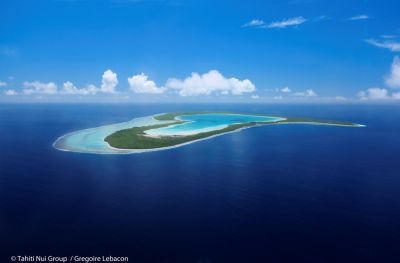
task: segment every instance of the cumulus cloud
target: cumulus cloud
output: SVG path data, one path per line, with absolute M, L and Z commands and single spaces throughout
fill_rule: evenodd
M 395 99 L 400 99 L 400 92 L 392 92 L 389 90 L 385 88 L 381 88 L 375 87 L 377 88 L 371 88 L 364 91 L 364 90 L 358 92 L 357 95 L 362 100 L 374 100 Z M 393 88 L 400 88 L 400 61 L 399 57 L 396 56 L 393 61 L 391 67 L 391 71 L 389 75 L 385 78 L 385 83 L 388 87 Z
M 391 98 L 390 97 L 388 90 L 383 88 L 370 88 L 365 91 L 362 91 L 358 92 L 357 96 L 361 98 L 359 99 L 365 100 L 369 99 L 370 100 L 379 100 Z
M 99 90 L 99 89 L 93 85 L 89 85 L 88 87 L 84 88 L 77 88 L 72 82 L 68 81 L 64 83 L 63 84 L 63 88 L 61 91 L 62 94 L 77 95 L 86 95 L 93 94 L 93 95 L 100 91 Z
M 278 96 L 274 96 L 273 99 L 276 100 L 281 100 L 284 98 L 280 95 Z
M 10 90 L 12 89 L 4 91 L 4 94 L 8 96 L 18 95 L 16 94 L 18 93 L 14 90 Z
M 389 94 L 387 89 L 383 88 L 371 88 L 367 90 L 365 94 L 368 99 L 385 99 L 389 98 Z
M 262 20 L 256 19 L 254 19 L 248 22 L 241 26 L 244 27 L 258 27 L 263 25 L 266 23 Z
M 103 73 L 102 80 L 102 82 L 100 91 L 104 93 L 116 93 L 115 87 L 116 87 L 118 83 L 117 74 L 112 71 L 109 69 Z
M 256 90 L 255 86 L 249 79 L 227 78 L 216 70 L 211 70 L 204 74 L 193 73 L 184 79 L 173 78 L 167 79 L 165 86 L 159 86 L 144 73 L 132 76 L 127 79 L 131 90 L 136 93 L 159 94 L 165 93 L 169 90 L 175 90 L 181 96 L 191 96 L 217 94 L 226 95 L 241 95 L 247 93 L 251 93 Z M 110 70 L 106 70 L 102 76 L 101 86 L 97 87 L 92 84 L 85 87 L 79 88 L 70 81 L 65 81 L 59 90 L 55 83 L 51 82 L 45 83 L 37 81 L 31 82 L 25 81 L 21 93 L 25 94 L 50 95 L 54 94 L 67 95 L 93 95 L 101 93 L 106 93 L 113 94 L 117 93 L 116 88 L 118 84 L 117 74 Z M 259 98 L 257 94 L 250 97 L 254 99 Z
M 112 70 L 109 69 L 104 72 L 102 76 L 101 87 L 99 88 L 92 84 L 89 84 L 87 87 L 83 88 L 77 88 L 72 82 L 68 81 L 64 83 L 63 84 L 63 88 L 60 93 L 62 94 L 77 95 L 94 95 L 98 93 L 110 93 L 112 94 L 117 93 L 116 88 L 117 84 L 118 86 L 118 81 L 117 74 L 112 71 Z
M 388 49 L 393 52 L 400 52 L 400 42 L 396 41 L 389 40 L 379 41 L 372 39 L 367 39 L 366 42 L 372 45 L 377 47 L 384 48 Z
M 393 61 L 391 66 L 391 70 L 390 74 L 386 79 L 385 81 L 388 86 L 392 88 L 400 88 L 400 61 L 399 57 L 396 56 Z
M 392 98 L 395 99 L 400 99 L 400 92 L 395 92 L 397 93 L 392 93 Z
M 197 73 L 193 73 L 188 77 L 182 80 L 180 79 L 172 78 L 167 81 L 166 86 L 168 88 L 178 90 L 180 95 L 183 96 L 209 95 L 213 93 L 217 93 L 226 94 L 230 93 L 234 95 L 240 95 L 244 93 L 250 93 L 256 90 L 255 86 L 249 79 L 240 80 L 236 78 L 225 78 L 221 73 L 216 70 L 211 70 L 206 73 L 201 75 Z
M 8 85 L 7 82 L 1 81 L 0 82 L 0 87 L 4 87 Z
M 159 94 L 164 93 L 166 89 L 163 87 L 158 87 L 154 81 L 148 79 L 148 76 L 143 73 L 140 73 L 142 74 L 132 76 L 132 77 L 128 78 L 128 82 L 131 90 L 136 93 Z
M 28 94 L 50 94 L 48 95 L 56 94 L 57 92 L 57 87 L 55 83 L 51 82 L 47 83 L 43 83 L 38 81 L 30 82 L 25 81 L 23 84 L 23 85 L 24 86 L 23 93 Z
M 118 86 L 118 81 L 117 74 L 112 71 L 112 70 L 109 69 L 104 72 L 102 76 L 101 87 L 99 88 L 92 84 L 90 84 L 86 87 L 82 88 L 77 88 L 72 82 L 68 81 L 63 83 L 63 88 L 60 92 L 60 94 L 71 95 L 94 95 L 100 93 L 110 93 L 112 94 L 117 93 L 116 88 L 117 84 Z
M 312 89 L 308 89 L 304 92 L 296 92 L 292 95 L 299 97 L 316 97 L 317 95 Z
M 286 27 L 299 25 L 304 23 L 307 21 L 304 17 L 300 16 L 296 17 L 295 17 L 287 19 L 280 21 L 273 22 L 267 25 L 268 28 L 286 28 Z
M 259 99 L 261 97 L 258 95 L 252 95 L 251 98 L 254 99 Z
M 285 93 L 290 93 L 291 91 L 292 90 L 288 87 L 285 87 L 279 90 L 282 92 Z
M 362 15 L 351 16 L 353 17 L 348 18 L 348 20 L 353 20 L 351 21 L 360 20 L 365 20 L 370 18 L 369 16 L 365 14 L 360 14 Z

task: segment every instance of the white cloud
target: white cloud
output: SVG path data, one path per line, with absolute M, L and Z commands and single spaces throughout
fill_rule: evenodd
M 291 91 L 292 90 L 288 87 L 285 87 L 279 90 L 282 92 L 285 93 L 290 93 Z
M 25 81 L 22 85 L 26 88 L 22 91 L 26 94 L 56 94 L 57 92 L 57 85 L 52 82 L 47 83 L 43 83 L 38 81 L 30 82 Z
M 311 89 L 309 89 L 307 90 L 306 91 L 307 96 L 312 96 L 313 97 L 318 95 Z
M 269 28 L 284 28 L 286 27 L 299 25 L 304 23 L 308 21 L 309 20 L 301 16 L 297 16 L 299 17 L 295 17 L 279 21 L 271 22 L 270 24 L 266 24 L 263 20 L 259 19 L 253 19 L 246 23 L 242 25 L 242 28 L 248 27 Z M 315 22 L 325 21 L 330 19 L 329 17 L 325 15 L 321 15 L 311 19 L 310 21 Z
M 255 19 L 252 20 L 244 24 L 242 27 L 258 27 L 263 25 L 266 23 L 263 20 Z
M 166 87 L 169 88 L 178 90 L 181 96 L 185 96 L 208 95 L 217 92 L 225 93 L 229 92 L 234 95 L 240 95 L 244 93 L 250 93 L 255 91 L 256 89 L 253 83 L 249 79 L 240 80 L 236 78 L 232 78 L 226 79 L 221 73 L 216 70 L 211 70 L 204 74 L 200 75 L 197 73 L 193 73 L 188 77 L 183 80 L 174 78 L 169 79 L 166 84 Z
M 229 86 L 229 88 L 232 94 L 235 95 L 240 95 L 243 93 L 250 93 L 255 91 L 255 87 L 253 83 L 251 83 L 251 81 L 247 79 L 243 80 L 240 80 L 235 78 L 231 78 L 229 79 L 228 80 L 230 88 Z
M 4 91 L 4 94 L 8 96 L 18 95 L 16 94 L 18 93 L 14 90 L 10 90 L 12 89 Z
M 316 17 L 312 20 L 316 22 L 321 21 L 325 21 L 330 19 L 331 18 L 325 15 L 321 15 L 321 16 Z
M 8 85 L 7 82 L 1 81 L 0 82 L 0 87 L 4 87 Z
M 64 83 L 63 84 L 63 88 L 60 93 L 62 94 L 71 95 L 94 95 L 98 93 L 109 93 L 114 94 L 116 93 L 116 89 L 115 89 L 118 84 L 118 81 L 117 74 L 112 71 L 112 70 L 109 69 L 104 72 L 102 76 L 101 87 L 99 88 L 92 84 L 89 84 L 87 87 L 83 88 L 77 88 L 72 82 L 68 81 Z
M 384 48 L 388 49 L 393 52 L 400 52 L 400 42 L 392 41 L 391 40 L 379 41 L 372 39 L 367 39 L 366 42 L 377 47 Z
M 276 100 L 281 100 L 284 98 L 280 95 L 278 96 L 274 96 L 273 99 Z
M 373 100 L 379 100 L 391 98 L 390 97 L 387 89 L 381 88 L 370 88 L 365 91 L 362 91 L 358 92 L 357 96 L 361 98 L 359 99 L 366 100 L 366 99 Z
M 353 20 L 351 21 L 360 20 L 365 20 L 370 18 L 369 16 L 365 14 L 360 14 L 362 15 L 358 15 L 348 18 L 348 20 Z
M 399 57 L 396 56 L 393 61 L 391 67 L 391 71 L 389 76 L 387 77 L 386 78 L 385 82 L 389 87 L 394 88 L 400 88 L 400 61 Z
M 397 93 L 392 93 L 392 98 L 395 99 L 400 99 L 400 92 L 395 92 Z
M 307 21 L 304 17 L 300 16 L 296 17 L 295 17 L 287 19 L 280 21 L 273 22 L 266 26 L 269 28 L 285 28 L 289 26 L 294 26 L 302 24 Z
M 251 98 L 254 99 L 259 99 L 261 97 L 258 95 L 252 95 Z
M 348 99 L 342 96 L 336 96 L 335 99 L 338 100 L 343 101 Z
M 297 92 L 293 94 L 294 96 L 303 97 L 316 97 L 317 95 L 312 89 L 308 89 L 304 92 Z
M 93 85 L 90 85 L 86 88 L 77 88 L 72 82 L 68 81 L 64 83 L 63 84 L 63 88 L 61 91 L 62 94 L 77 95 L 84 95 L 95 94 L 100 90 Z
M 117 74 L 112 71 L 109 69 L 103 73 L 102 80 L 102 82 L 100 91 L 104 93 L 116 93 L 115 87 L 116 87 L 118 83 Z
M 93 84 L 89 84 L 85 89 L 89 91 L 90 94 L 96 94 L 97 92 L 101 92 L 101 90 L 94 85 Z
M 385 88 L 379 88 L 375 87 L 377 88 L 372 88 L 358 92 L 357 95 L 362 100 L 374 100 L 395 99 L 400 99 L 400 92 L 389 92 L 391 91 Z M 388 87 L 393 88 L 400 88 L 400 61 L 399 57 L 395 56 L 391 66 L 391 71 L 389 75 L 385 79 L 385 83 Z
M 363 91 L 359 91 L 356 95 L 358 97 L 360 97 L 360 99 L 365 99 L 366 97 L 366 92 L 362 90 Z
M 154 81 L 148 79 L 148 76 L 143 73 L 140 73 L 142 74 L 132 76 L 132 77 L 128 78 L 128 82 L 131 90 L 136 93 L 137 93 L 160 94 L 165 92 L 166 89 L 163 87 L 158 87 Z

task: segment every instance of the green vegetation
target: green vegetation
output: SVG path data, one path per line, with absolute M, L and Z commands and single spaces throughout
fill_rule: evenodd
M 150 149 L 166 147 L 177 145 L 188 142 L 209 137 L 215 135 L 219 134 L 233 131 L 242 128 L 256 125 L 256 123 L 245 123 L 243 124 L 238 124 L 230 125 L 224 129 L 201 133 L 193 135 L 183 136 L 175 136 L 151 137 L 145 136 L 144 131 L 151 129 L 159 128 L 171 125 L 172 124 L 157 125 L 141 127 L 136 127 L 128 129 L 121 130 L 114 133 L 106 137 L 105 140 L 107 142 L 113 147 L 123 149 Z
M 356 124 L 349 122 L 340 121 L 330 120 L 319 120 L 310 118 L 294 117 L 281 117 L 287 119 L 280 121 L 277 122 L 280 123 L 310 123 L 328 125 L 336 125 L 353 127 L 357 125 Z
M 267 123 L 260 122 L 260 123 L 255 122 L 229 125 L 229 126 L 223 129 L 184 136 L 170 136 L 154 137 L 146 136 L 145 131 L 152 129 L 160 128 L 184 122 L 175 119 L 177 116 L 186 115 L 212 113 L 218 113 L 216 112 L 176 112 L 174 113 L 168 113 L 155 116 L 154 119 L 161 121 L 174 121 L 169 123 L 142 127 L 135 127 L 118 131 L 106 137 L 105 140 L 111 146 L 115 148 L 126 149 L 152 149 L 173 146 L 196 140 L 203 139 L 212 136 L 237 130 L 241 128 L 259 125 L 269 125 L 279 123 L 311 123 L 327 125 L 356 126 L 356 124 L 348 122 L 336 121 L 317 120 L 308 118 L 303 118 L 283 117 L 285 120 Z M 277 116 L 267 115 L 273 117 L 279 117 Z M 254 115 L 263 115 L 261 114 L 251 114 Z
M 166 121 L 175 120 L 175 117 L 183 115 L 185 115 L 185 112 L 177 112 L 173 113 L 167 113 L 159 115 L 154 116 L 154 119 L 161 121 Z

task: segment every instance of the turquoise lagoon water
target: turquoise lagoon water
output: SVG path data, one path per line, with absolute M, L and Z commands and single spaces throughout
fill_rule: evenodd
M 225 128 L 229 125 L 236 124 L 254 122 L 275 122 L 285 119 L 277 117 L 259 116 L 254 115 L 232 114 L 195 114 L 193 115 L 185 115 L 177 117 L 176 119 L 187 121 L 186 123 L 174 125 L 166 127 L 148 130 L 144 133 L 151 135 L 171 136 L 178 135 L 188 135 L 217 130 Z
M 151 125 L 171 123 L 173 121 L 159 121 L 153 118 L 153 115 L 148 117 L 138 118 L 125 122 L 113 124 L 87 129 L 72 132 L 58 138 L 54 144 L 54 147 L 60 150 L 87 153 L 110 154 L 118 154 L 142 152 L 147 150 L 116 149 L 109 146 L 104 140 L 109 135 L 120 130 L 135 127 L 147 126 Z M 234 114 L 198 114 L 194 115 L 177 116 L 177 119 L 188 121 L 187 123 L 157 129 L 153 129 L 146 132 L 151 135 L 184 135 L 210 131 L 224 128 L 228 125 L 236 123 L 257 122 L 273 122 L 281 120 L 283 118 L 250 115 Z
M 117 131 L 134 127 L 138 127 L 158 124 L 169 123 L 172 121 L 159 121 L 153 118 L 153 116 L 147 116 L 149 117 L 137 118 L 133 119 L 129 121 L 120 123 L 113 124 L 92 128 L 77 131 L 69 133 L 57 139 L 53 146 L 59 150 L 89 153 L 107 154 L 130 153 L 137 152 L 134 150 L 117 149 L 109 146 L 104 140 L 107 136 Z

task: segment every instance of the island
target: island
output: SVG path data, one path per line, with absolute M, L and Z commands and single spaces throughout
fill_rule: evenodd
M 293 124 L 330 125 L 348 127 L 363 127 L 363 125 L 350 122 L 326 120 L 319 120 L 310 118 L 288 117 L 276 116 L 261 114 L 255 114 L 224 112 L 176 112 L 172 113 L 165 113 L 139 118 L 126 122 L 113 124 L 69 133 L 58 138 L 53 145 L 58 150 L 86 153 L 109 154 L 119 154 L 136 153 L 168 149 L 180 146 L 232 132 L 236 132 L 247 128 L 264 125 Z

